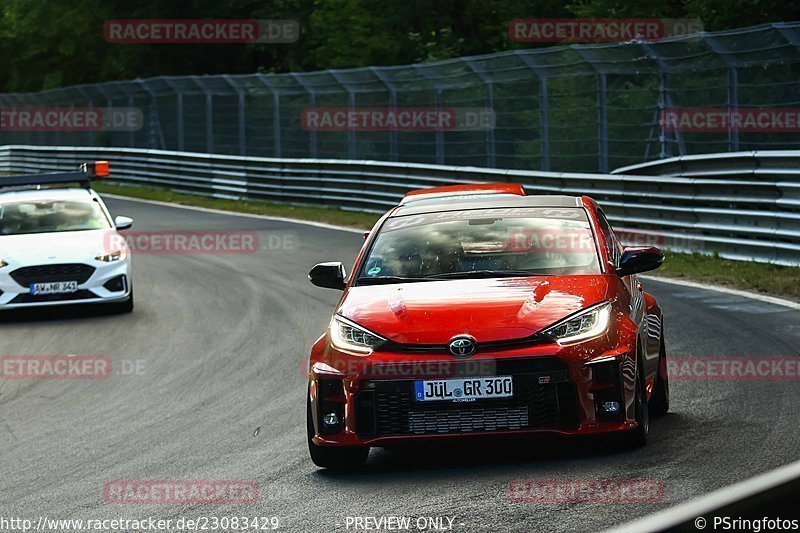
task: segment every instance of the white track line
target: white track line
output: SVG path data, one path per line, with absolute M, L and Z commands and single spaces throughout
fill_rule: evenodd
M 662 277 L 649 275 L 640 275 L 639 277 L 646 280 L 651 280 L 686 287 L 711 290 L 712 291 L 738 296 L 761 301 L 780 306 L 790 308 L 796 310 L 800 310 L 800 303 L 776 297 L 753 292 L 706 284 L 679 279 Z
M 800 462 L 794 462 L 769 472 L 754 477 L 734 485 L 726 487 L 676 506 L 665 509 L 656 513 L 609 530 L 615 533 L 645 533 L 661 531 L 681 525 L 685 522 L 695 520 L 695 524 L 699 524 L 699 517 L 715 513 L 720 508 L 727 507 L 765 491 L 794 481 L 800 478 Z M 706 519 L 702 519 L 702 527 L 695 526 L 699 532 L 708 526 L 708 530 L 712 531 L 718 529 Z
M 101 193 L 101 196 L 129 201 L 133 201 L 169 207 L 232 216 L 237 216 L 258 219 L 279 221 L 307 225 L 327 229 L 361 234 L 367 230 L 286 217 L 281 217 L 237 212 L 185 205 L 153 200 L 149 200 L 113 194 Z M 655 281 L 692 288 L 704 289 L 738 296 L 761 301 L 796 310 L 800 310 L 800 303 L 772 296 L 746 291 L 682 280 L 648 275 L 641 275 L 642 279 Z
M 210 213 L 259 219 L 279 221 L 300 224 L 353 233 L 363 234 L 366 230 L 300 219 L 237 212 L 201 207 L 178 204 L 160 201 L 136 198 L 114 194 L 104 193 L 99 193 L 101 197 L 106 197 L 129 201 L 133 201 L 176 208 L 193 210 Z

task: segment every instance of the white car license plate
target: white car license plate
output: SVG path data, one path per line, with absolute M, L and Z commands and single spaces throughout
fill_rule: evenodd
M 441 401 L 445 400 L 456 401 L 471 401 L 479 399 L 513 397 L 513 381 L 511 375 L 485 378 L 466 378 L 439 380 L 415 380 L 415 401 Z
M 77 281 L 59 281 L 57 282 L 52 282 L 32 283 L 30 286 L 30 294 L 35 295 L 60 294 L 77 292 L 78 288 L 78 284 Z

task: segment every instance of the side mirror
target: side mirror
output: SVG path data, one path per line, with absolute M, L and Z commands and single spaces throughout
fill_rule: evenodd
M 320 287 L 340 290 L 344 290 L 346 286 L 345 280 L 346 276 L 345 268 L 341 262 L 328 262 L 315 265 L 309 272 L 308 277 L 312 284 Z
M 645 272 L 653 270 L 659 267 L 664 262 L 664 256 L 658 248 L 654 247 L 633 247 L 629 248 L 625 248 L 622 255 L 619 266 L 616 271 L 618 275 L 623 276 Z
M 114 220 L 115 228 L 118 230 L 125 230 L 131 228 L 133 224 L 133 219 L 123 216 L 117 216 Z

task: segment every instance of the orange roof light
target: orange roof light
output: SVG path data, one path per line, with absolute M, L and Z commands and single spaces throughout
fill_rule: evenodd
M 94 177 L 108 177 L 110 174 L 109 161 L 96 161 L 94 164 L 94 174 L 93 172 Z

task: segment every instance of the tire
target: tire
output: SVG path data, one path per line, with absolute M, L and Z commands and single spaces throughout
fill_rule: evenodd
M 651 401 L 650 412 L 652 416 L 665 416 L 669 410 L 669 379 L 667 369 L 667 364 L 665 346 L 664 340 L 662 335 L 660 347 L 659 364 L 656 380 L 656 387 Z
M 333 470 L 357 469 L 365 464 L 369 451 L 369 447 L 327 447 L 315 445 L 312 439 L 315 434 L 312 415 L 310 400 L 307 396 L 307 425 L 308 447 L 310 456 L 312 461 L 316 466 Z
M 649 430 L 649 406 L 646 397 L 645 382 L 642 373 L 643 368 L 640 360 L 635 380 L 635 404 L 636 412 L 635 419 L 637 423 L 637 427 L 627 431 L 623 441 L 626 446 L 632 448 L 639 448 L 647 445 Z

